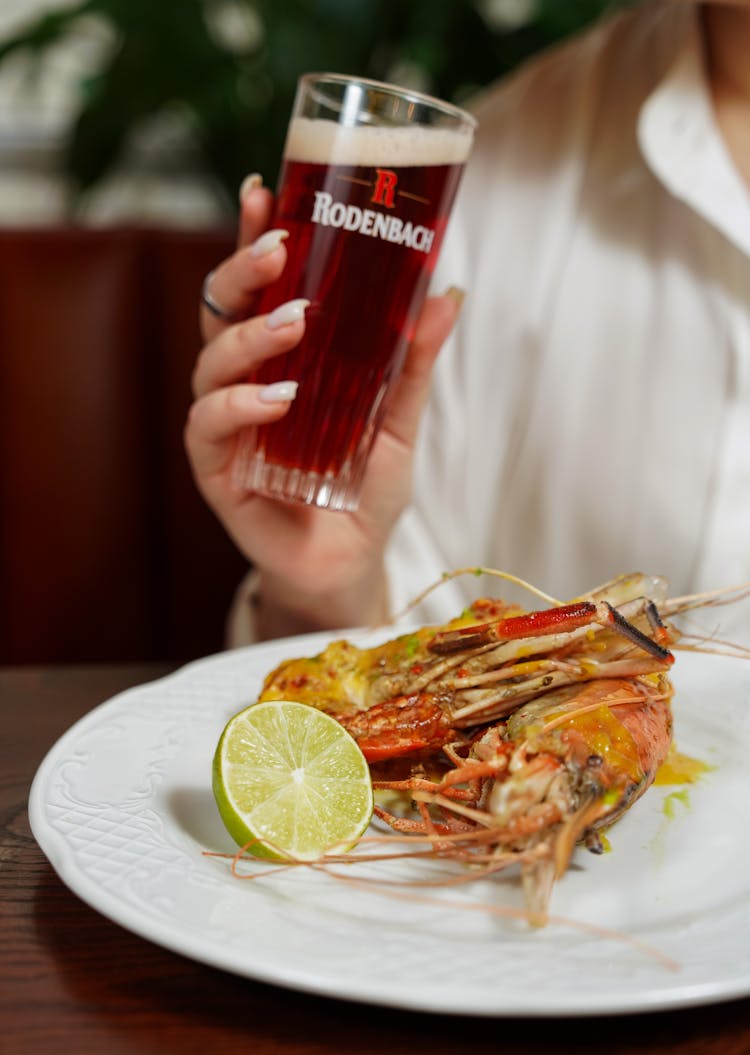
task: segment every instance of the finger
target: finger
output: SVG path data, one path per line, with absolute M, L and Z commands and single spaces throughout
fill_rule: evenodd
M 254 385 L 237 385 L 212 392 L 197 400 L 190 409 L 184 433 L 185 446 L 197 479 L 216 474 L 228 468 L 238 436 L 244 428 L 276 420 L 285 414 L 296 394 L 296 381 L 282 381 L 265 387 Z
M 206 339 L 210 339 L 228 326 L 252 313 L 257 293 L 279 277 L 288 258 L 283 243 L 289 233 L 282 229 L 271 229 L 258 237 L 251 245 L 240 248 L 215 269 L 207 278 L 204 289 L 214 307 L 213 312 L 203 300 L 201 319 L 203 332 Z
M 273 205 L 273 195 L 270 190 L 263 187 L 262 178 L 259 174 L 253 173 L 245 178 L 240 187 L 239 196 L 240 209 L 237 248 L 252 244 L 266 229 L 270 228 Z
M 445 294 L 427 299 L 421 313 L 402 373 L 395 390 L 384 426 L 395 438 L 407 444 L 414 444 L 421 414 L 428 396 L 432 369 L 440 349 L 450 333 L 459 315 L 464 296 L 461 290 L 452 287 Z
M 215 389 L 246 380 L 260 364 L 270 358 L 289 351 L 298 344 L 305 332 L 304 313 L 310 302 L 300 298 L 281 305 L 268 315 L 258 316 L 223 330 L 217 337 L 206 345 L 198 357 L 192 378 L 192 388 L 195 396 L 200 397 Z

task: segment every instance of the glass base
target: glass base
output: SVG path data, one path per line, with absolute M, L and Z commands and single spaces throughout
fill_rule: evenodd
M 351 472 L 351 466 L 344 466 L 338 475 L 318 473 L 312 470 L 284 467 L 266 461 L 263 452 L 256 449 L 251 436 L 241 442 L 233 473 L 234 483 L 238 488 L 281 500 L 315 506 L 335 511 L 354 511 L 358 506 L 361 480 Z

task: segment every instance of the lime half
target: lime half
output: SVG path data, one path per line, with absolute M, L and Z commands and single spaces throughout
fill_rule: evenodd
M 367 828 L 373 809 L 373 790 L 368 765 L 356 741 L 334 718 L 308 705 L 286 701 L 270 701 L 249 706 L 230 719 L 221 736 L 213 759 L 213 790 L 222 820 L 234 840 L 256 856 L 314 861 L 328 852 L 344 852 L 355 844 Z

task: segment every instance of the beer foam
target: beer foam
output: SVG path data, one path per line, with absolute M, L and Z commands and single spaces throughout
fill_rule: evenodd
M 366 126 L 344 126 L 327 119 L 295 117 L 290 123 L 284 154 L 288 160 L 313 164 L 335 164 L 357 166 L 388 166 L 392 167 L 460 164 L 466 161 L 472 145 L 473 133 L 472 128 L 450 129 L 416 125 L 405 127 Z

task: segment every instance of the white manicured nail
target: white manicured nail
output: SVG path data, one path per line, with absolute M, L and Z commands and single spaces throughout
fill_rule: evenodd
M 252 173 L 244 178 L 239 189 L 239 200 L 242 201 L 246 195 L 254 189 L 261 187 L 263 183 L 262 176 L 257 173 Z
M 305 311 L 311 301 L 301 298 L 286 302 L 275 309 L 267 316 L 266 323 L 267 328 L 271 330 L 275 330 L 284 326 L 300 320 L 304 318 Z
M 250 252 L 253 257 L 261 257 L 269 254 L 278 248 L 282 241 L 288 237 L 289 232 L 282 229 L 271 229 L 263 234 L 251 245 Z
M 294 381 L 280 381 L 266 386 L 258 392 L 258 399 L 265 403 L 273 403 L 288 402 L 294 399 L 297 393 L 298 383 Z
M 462 288 L 455 286 L 451 286 L 445 291 L 447 296 L 451 297 L 456 306 L 457 312 L 460 312 L 466 296 L 466 292 Z

